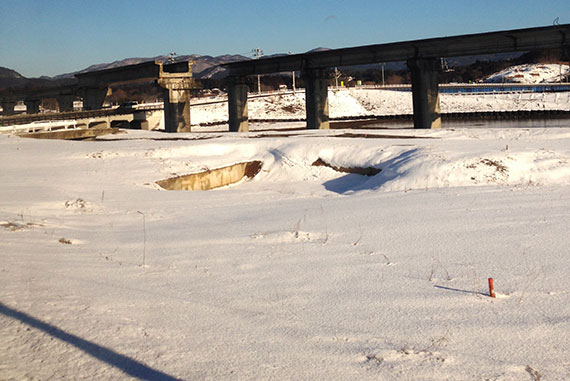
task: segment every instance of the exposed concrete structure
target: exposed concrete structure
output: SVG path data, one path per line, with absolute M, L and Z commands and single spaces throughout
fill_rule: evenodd
M 295 71 L 302 71 L 309 81 L 306 87 L 307 107 L 307 128 L 325 128 L 328 117 L 327 101 L 322 89 L 323 83 L 316 79 L 319 75 L 308 74 L 315 70 L 323 70 L 334 67 L 398 61 L 407 61 L 412 74 L 414 107 L 414 128 L 438 128 L 441 124 L 439 116 L 438 73 L 437 65 L 441 57 L 448 57 L 534 50 L 539 49 L 562 49 L 567 55 L 570 48 L 570 24 L 561 25 L 449 37 L 395 43 L 372 45 L 258 59 L 224 64 L 229 70 L 232 77 Z M 240 122 L 245 126 L 245 121 Z
M 182 62 L 165 66 L 159 65 L 159 77 L 156 83 L 164 89 L 164 109 L 165 131 L 170 132 L 190 132 L 191 128 L 190 105 L 191 91 L 193 83 L 191 66 L 193 62 Z
M 307 129 L 330 129 L 329 117 L 328 96 L 328 88 L 329 76 L 328 70 L 324 69 L 308 69 L 302 72 L 302 76 L 305 83 L 306 93 L 306 111 Z
M 241 180 L 245 177 L 252 178 L 258 174 L 264 164 L 260 161 L 253 161 L 249 162 L 239 163 L 229 166 L 205 171 L 188 175 L 184 175 L 155 182 L 163 188 L 169 190 L 191 190 L 195 191 L 208 190 L 224 186 L 235 183 Z
M 118 133 L 119 131 L 113 128 L 97 127 L 98 128 L 84 129 L 74 129 L 54 131 L 40 132 L 29 133 L 25 134 L 21 134 L 20 136 L 29 138 L 42 139 L 72 140 L 78 140 L 93 139 L 99 136 Z
M 157 84 L 163 88 L 165 130 L 168 132 L 190 132 L 191 128 L 190 109 L 190 92 L 192 87 L 192 83 L 190 64 L 188 64 L 188 73 L 169 73 L 163 72 L 161 66 L 161 72 Z
M 248 106 L 247 102 L 248 92 L 248 87 L 246 83 L 245 77 L 234 77 L 230 85 L 228 93 L 229 123 L 229 131 L 234 132 L 245 132 L 249 130 L 248 117 Z

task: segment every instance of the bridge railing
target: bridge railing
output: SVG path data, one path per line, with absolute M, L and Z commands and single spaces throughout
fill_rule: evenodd
M 16 134 L 31 133 L 43 131 L 53 131 L 60 130 L 77 129 L 77 122 L 74 120 L 59 120 L 57 121 L 47 121 L 35 122 L 24 124 L 8 126 L 0 126 L 0 133 L 5 134 Z

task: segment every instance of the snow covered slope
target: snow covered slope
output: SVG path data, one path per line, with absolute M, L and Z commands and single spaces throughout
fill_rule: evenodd
M 525 64 L 508 68 L 492 75 L 485 79 L 485 82 L 494 83 L 549 83 L 566 82 L 569 70 L 569 66 L 566 64 Z

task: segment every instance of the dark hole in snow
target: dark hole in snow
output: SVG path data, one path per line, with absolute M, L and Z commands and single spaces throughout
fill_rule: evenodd
M 312 163 L 312 166 L 323 166 L 328 167 L 336 171 L 346 173 L 350 173 L 363 175 L 368 176 L 374 176 L 381 172 L 381 168 L 367 167 L 362 168 L 360 167 L 340 167 L 332 165 L 326 162 L 319 157 L 315 162 Z

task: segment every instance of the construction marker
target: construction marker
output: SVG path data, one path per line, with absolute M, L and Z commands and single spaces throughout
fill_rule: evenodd
M 494 288 L 493 278 L 488 278 L 489 288 L 489 293 L 491 298 L 495 298 L 496 296 Z

